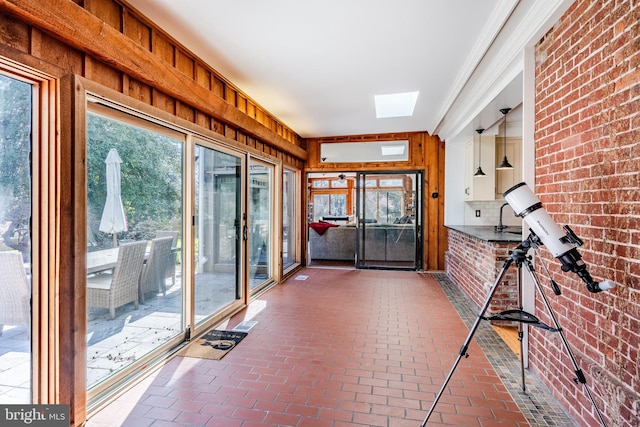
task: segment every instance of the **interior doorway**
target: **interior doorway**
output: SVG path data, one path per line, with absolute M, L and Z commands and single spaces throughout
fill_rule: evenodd
M 390 269 L 417 270 L 422 268 L 422 199 L 423 175 L 421 171 L 350 172 L 346 171 L 333 173 L 309 173 L 308 178 L 308 265 L 312 267 L 326 266 L 365 269 Z

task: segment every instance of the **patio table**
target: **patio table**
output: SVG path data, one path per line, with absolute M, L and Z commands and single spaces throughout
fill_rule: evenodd
M 117 247 L 87 253 L 86 265 L 87 269 L 87 274 L 91 274 L 112 269 L 116 266 L 118 256 L 119 248 Z
M 86 264 L 87 270 L 87 274 L 92 274 L 113 269 L 116 265 L 118 256 L 119 247 L 89 252 L 87 254 Z M 148 246 L 145 253 L 145 262 L 149 254 L 150 247 Z M 170 249 L 173 254 L 178 250 L 175 247 Z

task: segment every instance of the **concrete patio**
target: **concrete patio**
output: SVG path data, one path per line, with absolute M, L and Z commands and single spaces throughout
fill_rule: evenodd
M 132 303 L 116 308 L 116 319 L 109 319 L 109 309 L 95 308 L 88 308 L 87 325 L 87 386 L 91 388 L 123 368 L 146 355 L 168 340 L 182 332 L 182 309 L 183 293 L 181 274 L 178 270 L 175 284 L 170 287 L 171 279 L 167 279 L 167 294 L 146 295 L 145 303 L 140 303 L 136 311 Z M 30 402 L 31 364 L 30 337 L 26 326 L 16 327 L 5 325 L 3 333 L 0 337 L 0 403 L 6 404 Z M 195 298 L 195 320 L 197 324 L 236 299 L 235 280 L 233 274 L 214 274 L 207 273 L 196 275 Z M 256 279 L 256 284 L 263 279 Z

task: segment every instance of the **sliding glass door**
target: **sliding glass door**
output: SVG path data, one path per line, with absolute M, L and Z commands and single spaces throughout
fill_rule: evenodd
M 249 203 L 248 208 L 249 212 L 248 231 L 248 250 L 250 290 L 255 291 L 270 283 L 273 279 L 273 266 L 272 253 L 273 246 L 274 190 L 274 166 L 251 158 L 249 168 L 249 180 L 248 191 Z
M 357 221 L 356 268 L 408 269 L 413 270 L 421 268 L 422 262 L 421 252 L 422 218 L 421 200 L 423 176 L 421 172 L 397 172 L 375 173 L 359 172 L 356 181 L 356 213 Z
M 243 296 L 241 279 L 242 217 L 242 180 L 243 158 L 238 155 L 196 144 L 195 159 L 195 238 L 194 264 L 195 268 L 194 311 L 196 325 L 202 323 Z
M 297 207 L 296 196 L 300 191 L 296 191 L 297 173 L 292 170 L 285 169 L 283 172 L 283 182 L 282 186 L 283 190 L 282 201 L 283 218 L 282 235 L 282 256 L 283 270 L 287 270 L 297 262 L 297 246 L 298 241 L 297 236 L 297 221 L 299 218 L 296 207 Z
M 82 117 L 86 126 L 86 193 L 82 188 L 86 202 L 86 317 L 86 381 L 89 409 L 117 390 L 123 383 L 140 374 L 152 363 L 169 355 L 189 340 L 199 335 L 248 303 L 251 298 L 275 282 L 279 276 L 278 256 L 282 250 L 283 264 L 291 268 L 296 263 L 296 217 L 300 212 L 295 200 L 296 171 L 275 174 L 283 169 L 274 160 L 255 157 L 238 147 L 216 141 L 215 136 L 198 133 L 187 125 L 178 125 L 164 117 L 162 112 L 142 106 L 127 106 L 126 98 L 114 100 L 98 86 L 86 81 L 89 86 L 85 91 L 86 109 Z M 28 176 L 21 177 L 22 185 L 29 185 Z M 281 198 L 275 193 L 280 190 L 286 194 Z M 277 234 L 285 230 L 281 239 Z
M 167 351 L 184 339 L 185 331 L 182 262 L 184 163 L 185 135 L 168 128 L 107 107 L 97 99 L 89 102 L 87 117 L 87 277 L 86 281 L 87 317 L 87 387 L 92 398 L 111 388 L 118 379 L 132 372 L 144 361 L 161 350 Z
M 0 74 L 0 344 L 0 403 L 11 404 L 32 403 L 32 327 L 32 242 L 31 238 L 32 212 L 32 173 L 31 169 L 33 128 L 33 89 L 31 84 Z

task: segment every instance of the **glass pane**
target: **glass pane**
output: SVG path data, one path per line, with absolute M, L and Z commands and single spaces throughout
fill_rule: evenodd
M 380 141 L 325 143 L 320 143 L 320 156 L 323 162 L 339 163 L 344 162 L 348 163 L 355 162 L 373 162 L 377 163 L 384 162 L 399 162 L 408 160 L 408 140 L 397 140 L 393 141 Z
M 397 220 L 398 220 L 403 216 L 402 199 L 402 192 L 398 191 L 396 192 L 379 192 L 379 200 L 378 198 L 380 217 L 380 222 L 385 223 L 392 223 Z
M 126 123 L 90 112 L 87 117 L 87 387 L 91 389 L 136 361 L 148 355 L 170 339 L 183 333 L 183 296 L 181 265 L 183 178 L 183 142 L 152 130 L 142 120 L 138 126 Z
M 272 196 L 273 186 L 272 182 L 273 168 L 260 163 L 252 161 L 250 166 L 249 201 L 249 244 L 250 290 L 270 279 L 272 275 L 271 265 L 272 205 Z
M 335 194 L 330 197 L 331 208 L 330 206 L 330 212 L 332 216 L 341 216 L 346 214 L 346 194 Z
M 380 187 L 402 187 L 403 183 L 402 179 L 380 179 L 379 182 Z
M 16 404 L 31 403 L 31 310 L 30 306 L 31 294 L 31 244 L 30 223 L 32 207 L 31 178 L 30 164 L 32 141 L 32 85 L 4 76 L 0 75 L 0 338 L 0 402 L 4 404 Z
M 196 249 L 194 254 L 195 276 L 195 313 L 196 323 L 201 323 L 224 307 L 241 297 L 239 274 L 241 225 L 241 158 L 201 146 L 196 146 L 195 180 L 196 212 Z
M 358 235 L 358 268 L 390 268 L 411 269 L 419 267 L 421 261 L 417 257 L 417 237 L 420 231 L 419 217 L 415 205 L 415 193 L 420 190 L 421 174 L 408 174 L 402 178 L 393 178 L 383 175 L 367 175 L 359 183 L 376 181 L 390 186 L 393 181 L 394 187 L 403 187 L 395 191 L 385 191 L 379 187 L 371 188 L 367 185 L 366 189 L 359 186 L 359 211 L 360 231 Z
M 378 200 L 378 193 L 374 191 L 367 191 L 365 197 L 364 218 L 365 222 L 370 223 L 375 223 L 379 221 L 379 214 L 378 207 L 379 209 Z
M 295 200 L 295 182 L 296 174 L 292 171 L 285 170 L 283 174 L 283 266 L 285 269 L 295 263 L 295 243 L 296 229 Z
M 313 202 L 314 204 L 313 209 L 313 221 L 318 222 L 316 221 L 321 221 L 324 216 L 330 216 L 329 201 L 329 194 L 323 195 L 313 195 Z

